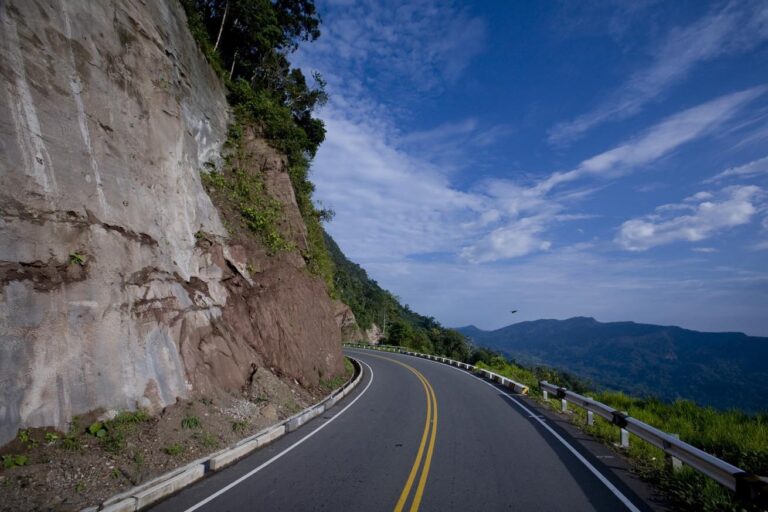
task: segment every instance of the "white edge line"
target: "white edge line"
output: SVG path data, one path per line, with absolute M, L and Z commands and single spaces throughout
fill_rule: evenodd
M 500 389 L 493 384 L 471 374 L 466 370 L 458 368 L 436 361 L 426 359 L 427 361 L 459 371 L 471 377 L 474 377 L 482 383 L 487 385 L 497 391 L 501 391 L 510 401 L 519 407 L 545 428 L 559 441 L 581 462 L 632 512 L 642 512 L 637 507 L 596 468 L 568 442 L 548 425 L 545 421 L 507 392 L 506 390 Z
M 366 366 L 370 372 L 370 379 L 368 383 L 359 395 L 326 422 L 298 441 L 262 464 L 236 480 L 189 508 L 184 512 L 191 512 L 198 509 L 252 476 L 279 459 L 303 443 L 331 423 L 359 400 L 366 392 L 371 385 L 373 381 L 374 374 L 370 366 L 365 362 L 358 360 L 361 364 Z

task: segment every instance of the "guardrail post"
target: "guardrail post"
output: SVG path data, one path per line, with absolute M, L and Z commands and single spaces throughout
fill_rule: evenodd
M 676 472 L 681 470 L 683 464 L 681 460 L 675 457 L 665 453 L 665 461 L 667 466 L 671 471 Z M 679 434 L 669 434 L 679 440 Z
M 629 448 L 629 433 L 626 429 L 622 428 L 620 430 L 620 447 L 625 449 Z
M 587 425 L 589 426 L 593 426 L 594 424 L 594 415 L 593 411 L 587 411 Z
M 563 398 L 562 400 L 561 398 L 561 411 L 563 412 L 567 412 L 568 410 L 568 405 L 567 400 Z
M 548 391 L 546 390 L 542 390 L 543 399 L 546 401 L 549 400 Z

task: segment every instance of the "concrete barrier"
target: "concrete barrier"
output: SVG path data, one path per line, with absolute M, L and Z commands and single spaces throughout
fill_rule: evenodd
M 216 471 L 230 464 L 306 423 L 332 407 L 342 398 L 348 394 L 362 381 L 363 376 L 362 365 L 356 360 L 350 357 L 357 371 L 342 387 L 335 390 L 319 403 L 276 425 L 239 441 L 229 448 L 214 453 L 171 471 L 139 486 L 113 496 L 103 502 L 100 506 L 83 509 L 81 512 L 91 512 L 95 510 L 102 512 L 134 512 L 178 491 L 200 479 L 208 472 Z
M 163 498 L 180 490 L 203 477 L 205 473 L 205 467 L 202 463 L 191 467 L 171 478 L 155 485 L 135 495 L 136 501 L 136 509 L 139 510 Z
M 129 497 L 119 501 L 106 506 L 99 511 L 102 512 L 133 512 L 138 509 L 136 509 L 136 504 L 137 500 L 133 497 Z

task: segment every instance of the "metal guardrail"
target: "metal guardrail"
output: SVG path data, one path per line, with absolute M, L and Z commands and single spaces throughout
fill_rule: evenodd
M 482 375 L 493 382 L 496 382 L 521 394 L 528 394 L 529 388 L 525 385 L 503 376 L 485 369 L 479 368 L 473 365 L 448 358 L 440 356 L 409 351 L 397 346 L 344 343 L 344 346 L 355 348 L 360 348 L 399 353 L 428 359 L 471 371 Z
M 768 504 L 768 478 L 758 476 L 743 470 L 673 436 L 609 406 L 590 398 L 541 380 L 540 385 L 546 399 L 549 393 L 566 402 L 570 402 L 596 414 L 624 430 L 662 450 L 669 456 L 679 460 L 731 490 L 735 492 L 738 498 L 748 501 Z

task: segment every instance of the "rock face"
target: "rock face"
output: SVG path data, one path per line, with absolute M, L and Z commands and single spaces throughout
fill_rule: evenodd
M 376 345 L 380 343 L 384 337 L 384 334 L 380 327 L 374 323 L 365 331 L 365 339 L 371 344 Z
M 257 368 L 266 367 L 310 386 L 343 370 L 339 328 L 323 282 L 308 275 L 298 254 L 270 258 L 256 246 L 230 240 L 219 213 L 201 185 L 200 170 L 218 163 L 228 121 L 225 91 L 189 35 L 183 10 L 177 2 L 9 0 L 0 3 L 0 376 L 0 445 L 14 437 L 18 428 L 42 426 L 65 428 L 72 416 L 100 409 L 160 408 L 182 397 L 236 390 L 246 386 Z M 301 234 L 295 220 L 298 213 L 288 177 L 278 164 L 268 182 L 284 205 L 293 230 Z
M 341 330 L 342 337 L 342 341 L 346 343 L 358 343 L 364 340 L 364 336 L 358 325 L 354 314 L 350 307 L 341 301 L 334 301 L 336 322 Z

